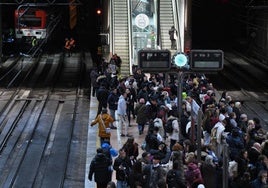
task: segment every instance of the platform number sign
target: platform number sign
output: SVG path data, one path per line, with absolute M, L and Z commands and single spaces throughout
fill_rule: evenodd
M 170 51 L 166 50 L 140 50 L 138 53 L 138 67 L 142 69 L 143 71 L 148 72 L 166 71 L 170 70 L 171 66 L 171 56 Z
M 218 71 L 223 69 L 224 61 L 224 54 L 222 50 L 191 50 L 190 53 L 190 69 L 193 71 Z

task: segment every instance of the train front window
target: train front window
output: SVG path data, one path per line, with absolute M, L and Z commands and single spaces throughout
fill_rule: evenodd
M 19 21 L 19 26 L 22 27 L 41 27 L 42 20 L 40 19 L 42 18 L 30 18 L 24 19 L 26 18 L 21 18 Z

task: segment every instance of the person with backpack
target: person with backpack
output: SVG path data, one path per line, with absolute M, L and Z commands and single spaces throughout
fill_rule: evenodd
M 174 161 L 173 166 L 173 168 L 168 171 L 167 174 L 166 178 L 166 182 L 168 186 L 168 188 L 186 188 L 186 185 L 183 179 L 183 172 L 180 168 L 179 170 L 179 163 L 178 161 Z
M 175 113 L 171 113 L 167 120 L 167 125 L 166 123 L 165 130 L 167 134 L 168 132 L 170 139 L 170 150 L 172 150 L 173 145 L 177 142 L 179 141 L 179 125 L 177 117 L 173 116 L 175 115 Z

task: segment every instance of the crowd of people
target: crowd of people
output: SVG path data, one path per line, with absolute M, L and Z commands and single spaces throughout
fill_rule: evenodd
M 153 74 L 148 75 L 143 73 L 141 69 L 136 69 L 133 74 L 125 78 L 118 78 L 117 72 L 113 72 L 108 68 L 99 74 L 98 70 L 93 70 L 90 75 L 93 88 L 93 96 L 97 97 L 99 104 L 96 118 L 90 125 L 99 124 L 99 135 L 102 147 L 97 149 L 97 153 L 90 165 L 89 181 L 93 179 L 93 175 L 98 188 L 114 187 L 121 188 L 160 188 L 164 187 L 173 188 L 185 187 L 190 188 L 202 187 L 211 188 L 222 188 L 224 184 L 230 187 L 257 188 L 268 187 L 267 180 L 268 158 L 268 140 L 264 129 L 257 117 L 249 117 L 243 111 L 241 102 L 233 100 L 226 90 L 218 98 L 212 83 L 202 74 L 190 74 L 184 77 L 183 84 L 182 103 L 178 102 L 177 89 L 179 83 L 175 75 Z M 119 129 L 120 136 L 128 138 L 122 148 L 112 148 L 110 140 L 111 133 L 110 129 Z M 197 160 L 197 139 L 198 111 L 202 111 L 201 134 L 201 160 Z M 223 158 L 224 146 L 228 146 L 228 183 L 223 181 Z M 144 135 L 143 143 L 137 143 L 133 137 L 128 131 L 130 126 L 136 126 L 139 135 Z M 116 175 L 116 184 L 111 178 L 114 171 Z M 118 123 L 115 124 L 116 117 L 114 113 L 118 114 Z M 130 125 L 131 119 L 137 124 Z

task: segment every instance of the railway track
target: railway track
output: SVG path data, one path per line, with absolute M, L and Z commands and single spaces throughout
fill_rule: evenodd
M 83 160 L 77 160 L 83 156 L 86 145 L 83 140 L 87 135 L 87 130 L 83 130 L 88 126 L 81 126 L 80 124 L 88 125 L 84 121 L 88 121 L 85 114 L 81 112 L 88 105 L 82 95 L 83 91 L 81 87 L 85 67 L 82 54 L 76 54 L 71 58 L 65 58 L 64 55 L 42 56 L 29 71 L 25 74 L 19 87 L 15 88 L 12 93 L 10 90 L 2 89 L 2 94 L 0 98 L 1 103 L 0 130 L 0 170 L 1 174 L 0 181 L 0 187 L 61 187 L 65 184 L 75 185 L 84 183 L 80 177 L 84 177 L 85 167 Z
M 214 79 L 215 76 L 212 75 L 212 80 L 216 82 L 215 85 L 219 87 L 218 89 L 220 93 L 227 89 L 229 95 L 233 97 L 233 100 L 237 101 L 241 101 L 243 105 L 243 112 L 247 114 L 250 120 L 254 117 L 258 117 L 261 121 L 262 125 L 268 130 L 268 85 L 266 81 L 267 77 L 267 67 L 258 64 L 254 61 L 250 61 L 250 59 L 244 57 L 240 54 L 229 53 L 225 53 L 225 59 L 224 70 L 220 72 L 216 77 L 218 77 Z

